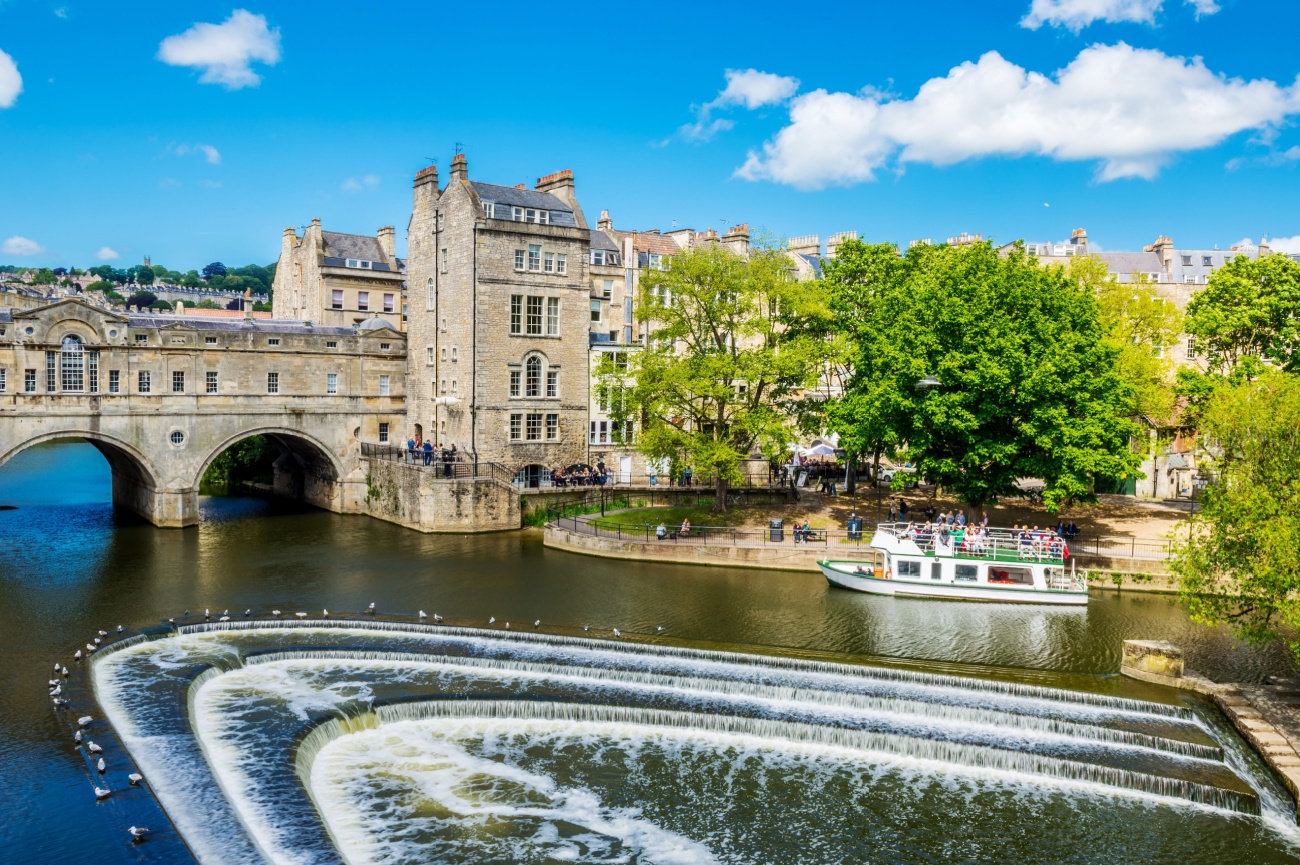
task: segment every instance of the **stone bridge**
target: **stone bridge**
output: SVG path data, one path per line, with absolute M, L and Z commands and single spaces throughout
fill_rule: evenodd
M 73 299 L 30 310 L 0 311 L 0 465 L 35 443 L 84 438 L 102 452 L 112 469 L 113 502 L 160 526 L 189 526 L 198 522 L 197 491 L 205 471 L 222 451 L 250 436 L 265 435 L 281 452 L 275 464 L 275 490 L 337 513 L 368 513 L 368 471 L 359 444 L 405 436 L 405 337 L 382 322 L 367 322 L 356 328 L 313 326 L 310 322 L 127 314 L 110 312 Z

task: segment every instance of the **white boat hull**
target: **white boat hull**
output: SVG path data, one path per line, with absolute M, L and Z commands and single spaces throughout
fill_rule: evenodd
M 1074 591 L 1039 589 L 1030 587 L 997 586 L 979 583 L 958 584 L 945 581 L 925 581 L 917 579 L 888 579 L 851 572 L 861 563 L 824 561 L 818 563 L 823 574 L 832 586 L 875 594 L 1011 603 L 1032 603 L 1062 605 L 1087 605 L 1088 591 Z

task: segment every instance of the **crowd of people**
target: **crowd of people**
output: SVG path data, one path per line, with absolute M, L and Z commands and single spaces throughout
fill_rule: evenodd
M 964 513 L 939 513 L 935 520 L 918 524 L 907 522 L 902 534 L 924 548 L 931 546 L 942 549 L 951 549 L 954 553 L 981 556 L 1015 549 L 1021 559 L 1037 558 L 1066 559 L 1069 555 L 1067 540 L 1078 532 L 1073 523 L 1061 522 L 1056 529 L 1016 524 L 1010 531 L 989 529 L 987 512 L 978 524 L 968 524 Z
M 432 466 L 436 461 L 442 464 L 444 476 L 450 477 L 453 472 L 452 465 L 460 458 L 455 442 L 448 448 L 440 444 L 435 447 L 431 440 L 424 440 L 418 434 L 406 442 L 406 462 L 416 465 Z

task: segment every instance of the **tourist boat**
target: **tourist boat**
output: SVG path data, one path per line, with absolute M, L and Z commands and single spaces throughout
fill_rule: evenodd
M 988 529 L 988 537 L 956 544 L 953 534 L 934 529 L 919 529 L 910 523 L 880 523 L 869 543 L 875 554 L 873 562 L 821 559 L 820 568 L 830 585 L 869 593 L 984 601 L 1042 603 L 1064 605 L 1087 605 L 1088 595 L 1087 581 L 1076 574 L 1064 543 L 1050 532 L 1027 538 L 1009 529 Z

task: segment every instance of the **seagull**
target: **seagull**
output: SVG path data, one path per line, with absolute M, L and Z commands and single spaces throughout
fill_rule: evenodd
M 211 618 L 210 617 L 210 609 L 205 608 L 205 613 L 204 615 L 205 619 Z
M 62 692 L 61 690 L 61 686 L 57 686 L 50 691 L 50 695 L 54 697 L 60 696 Z
M 370 602 L 367 612 L 373 615 L 376 611 L 376 605 L 374 602 Z
M 98 761 L 96 765 L 97 770 L 100 774 L 104 774 L 106 770 L 106 765 L 105 760 L 101 757 Z
M 120 624 L 117 627 L 117 632 L 120 633 L 124 630 L 124 626 Z
M 93 638 L 93 643 L 98 647 L 103 641 L 101 637 L 97 636 Z
M 78 719 L 78 724 L 83 727 L 88 725 L 93 721 L 93 717 L 88 715 L 89 716 L 84 716 Z
M 88 740 L 87 743 L 87 748 L 89 752 L 97 754 L 102 753 L 103 750 L 101 746 L 97 744 L 92 741 Z
M 277 617 L 281 617 L 281 611 L 277 609 L 272 611 L 272 614 Z
M 427 614 L 421 609 L 418 613 L 418 617 L 421 621 L 427 618 Z
M 507 621 L 505 624 L 505 629 L 510 629 L 510 623 Z
M 534 627 L 536 628 L 540 626 L 540 619 L 536 619 L 534 623 Z
M 251 613 L 251 608 L 246 610 L 244 614 L 245 617 L 249 617 Z
M 86 648 L 87 654 L 91 654 L 96 651 L 96 647 L 92 644 L 87 643 Z
M 53 705 L 56 707 L 61 707 L 68 704 L 68 700 L 56 696 L 52 698 Z
M 60 680 L 56 679 L 48 680 L 48 685 L 52 688 L 57 686 L 60 684 Z
M 665 630 L 664 626 L 656 626 L 656 630 L 657 632 L 661 632 Z
M 132 773 L 128 775 L 128 779 L 131 785 L 136 786 L 143 780 L 143 776 L 138 773 Z
M 127 830 L 132 836 L 134 840 L 139 840 L 151 830 L 141 827 L 132 826 Z
M 192 614 L 191 613 L 191 612 L 189 609 L 185 609 L 182 615 L 187 617 Z
M 443 622 L 443 618 L 441 615 L 434 613 L 433 620 L 437 623 Z
M 54 670 L 57 674 L 60 668 L 60 664 L 56 661 L 54 664 Z
M 613 631 L 613 635 L 616 637 L 621 637 L 621 633 L 618 628 L 614 628 Z
M 308 614 L 304 612 L 297 612 L 296 611 L 295 616 L 300 619 L 305 618 Z
M 94 789 L 95 795 L 97 799 L 103 799 L 109 796 L 112 790 L 101 788 L 95 786 Z
M 495 617 L 490 617 L 489 622 L 489 624 L 494 624 L 496 621 Z
M 231 619 L 230 618 L 229 616 L 224 616 L 220 617 L 219 622 L 227 622 Z
M 584 632 L 586 632 L 590 630 L 590 626 L 588 625 L 584 625 L 583 628 Z
M 74 655 L 74 660 L 79 661 L 82 659 L 82 652 L 79 648 Z
M 229 610 L 227 609 L 223 611 L 223 615 L 229 615 Z
M 74 732 L 74 743 L 80 744 L 83 739 L 83 735 L 80 729 Z
M 66 667 L 62 667 L 61 671 L 61 675 L 64 677 L 68 677 L 69 676 L 69 672 L 67 668 Z
M 109 635 L 107 632 L 103 630 L 99 630 L 97 634 L 101 637 L 105 637 Z
M 328 609 L 323 608 L 322 612 L 322 616 L 327 619 L 329 615 Z

